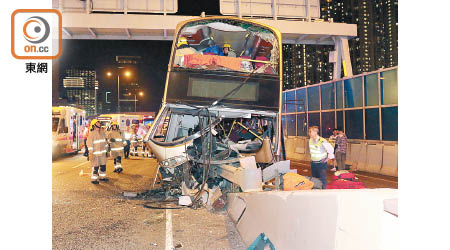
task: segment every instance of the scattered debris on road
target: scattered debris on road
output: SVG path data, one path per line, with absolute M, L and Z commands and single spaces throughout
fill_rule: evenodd
M 124 197 L 137 197 L 138 195 L 138 193 L 134 192 L 124 192 L 122 193 Z
M 191 200 L 190 196 L 180 196 L 178 202 L 179 205 L 182 206 L 188 206 L 192 204 L 192 200 Z

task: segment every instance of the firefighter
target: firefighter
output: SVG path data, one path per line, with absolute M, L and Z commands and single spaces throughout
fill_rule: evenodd
M 90 126 L 90 131 L 86 142 L 89 150 L 89 159 L 92 168 L 91 181 L 94 184 L 99 184 L 99 180 L 102 181 L 109 181 L 106 177 L 106 163 L 107 141 L 106 136 L 104 132 L 101 128 L 101 125 L 98 119 L 92 119 Z
M 129 126 L 127 126 L 127 127 L 124 134 L 125 143 L 124 150 L 124 155 L 125 159 L 129 159 L 130 149 L 131 142 L 130 141 L 131 135 Z
M 141 144 L 142 152 L 141 150 L 142 156 L 143 158 L 148 157 L 148 153 L 145 141 L 144 140 L 145 135 L 147 134 L 148 128 L 146 125 L 142 124 L 141 125 L 138 130 L 137 135 L 139 142 L 140 146 Z
M 224 55 L 225 56 L 232 57 L 236 57 L 236 54 L 233 49 L 232 49 L 230 44 L 226 43 L 225 43 L 222 50 Z
M 124 150 L 124 142 L 126 143 L 123 138 L 122 134 L 119 129 L 119 125 L 117 122 L 113 122 L 111 126 L 111 130 L 108 134 L 107 136 L 111 149 L 111 155 L 114 160 L 114 172 L 119 173 L 121 173 L 123 170 L 121 163 L 121 160 L 123 156 Z
M 137 152 L 138 144 L 136 126 L 136 124 L 132 124 L 131 129 L 131 136 L 130 140 L 131 146 L 131 155 L 138 156 L 138 150 Z
M 148 144 L 149 143 L 143 140 L 143 149 L 145 152 L 147 158 L 151 158 L 152 157 L 152 153 L 150 148 Z M 148 126 L 146 132 L 143 137 L 145 137 L 146 134 L 150 131 L 151 127 L 151 125 L 153 124 L 149 123 L 146 125 Z
M 177 44 L 177 48 L 174 63 L 174 65 L 181 66 L 185 65 L 184 64 L 184 55 L 194 54 L 199 53 L 195 48 L 193 48 L 189 45 L 187 40 L 186 37 L 180 37 L 180 38 Z

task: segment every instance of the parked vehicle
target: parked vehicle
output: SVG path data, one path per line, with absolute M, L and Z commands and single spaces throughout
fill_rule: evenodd
M 76 153 L 81 150 L 84 146 L 84 142 L 83 133 L 86 125 L 85 116 L 85 111 L 81 109 L 73 107 L 67 106 L 59 106 L 55 107 L 52 107 L 52 138 L 53 142 L 52 147 L 52 155 L 56 157 L 65 154 L 72 153 Z

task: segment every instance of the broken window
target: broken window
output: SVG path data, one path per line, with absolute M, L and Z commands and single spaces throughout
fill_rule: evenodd
M 183 27 L 178 36 L 176 46 L 177 47 L 172 64 L 174 68 L 185 68 L 209 70 L 233 71 L 242 72 L 254 72 L 260 74 L 267 74 L 276 75 L 279 71 L 279 44 L 277 38 L 272 31 L 264 27 L 236 20 L 205 20 L 189 23 Z
M 161 116 L 161 117 L 158 122 L 154 136 L 154 138 L 156 141 L 163 142 L 166 140 L 166 137 L 169 125 L 170 119 L 170 113 L 171 113 L 169 109 L 166 109 Z

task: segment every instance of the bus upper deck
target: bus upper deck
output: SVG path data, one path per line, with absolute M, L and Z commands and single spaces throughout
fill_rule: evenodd
M 211 17 L 192 20 L 178 25 L 172 53 L 166 85 L 164 101 L 169 103 L 182 102 L 197 105 L 208 105 L 221 98 L 235 88 L 240 87 L 237 91 L 223 99 L 220 104 L 230 107 L 278 111 L 280 104 L 281 82 L 281 36 L 279 31 L 265 25 L 242 19 L 231 17 Z M 246 83 L 240 86 L 242 82 Z

